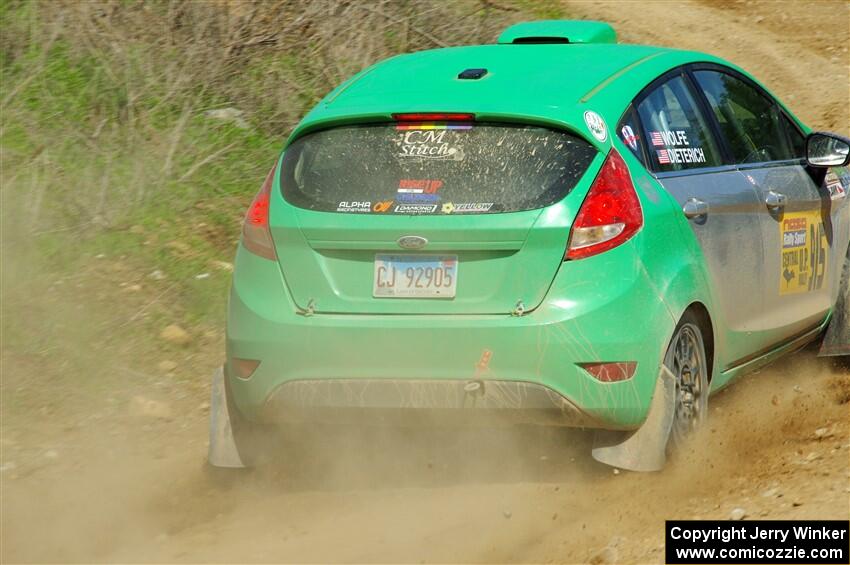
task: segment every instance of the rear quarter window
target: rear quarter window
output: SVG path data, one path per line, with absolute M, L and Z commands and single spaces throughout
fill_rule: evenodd
M 294 141 L 285 151 L 281 176 L 283 196 L 293 205 L 310 210 L 362 214 L 482 214 L 529 210 L 548 206 L 564 198 L 587 170 L 597 151 L 589 143 L 569 133 L 531 126 L 479 123 L 400 123 L 340 127 L 308 134 Z
M 622 119 L 618 127 L 618 134 L 621 140 L 640 161 L 646 165 L 642 147 L 643 143 L 639 133 L 639 129 L 634 109 L 630 107 Z
M 650 162 L 654 170 L 665 172 L 716 166 L 722 164 L 722 159 L 705 117 L 701 113 L 687 84 L 681 76 L 676 76 L 656 87 L 639 103 L 637 108 L 647 144 Z

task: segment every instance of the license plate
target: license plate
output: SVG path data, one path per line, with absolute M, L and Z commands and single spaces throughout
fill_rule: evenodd
M 455 298 L 457 280 L 457 256 L 451 255 L 375 255 L 373 296 L 394 298 Z

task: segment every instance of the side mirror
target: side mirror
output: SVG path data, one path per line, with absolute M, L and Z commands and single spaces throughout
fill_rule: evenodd
M 808 137 L 806 141 L 806 160 L 808 165 L 816 168 L 837 167 L 846 166 L 850 161 L 850 139 L 844 137 L 836 134 L 824 132 L 813 132 Z

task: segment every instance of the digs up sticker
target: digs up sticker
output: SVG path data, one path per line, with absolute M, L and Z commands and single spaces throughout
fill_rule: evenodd
M 586 111 L 584 114 L 584 119 L 589 130 L 594 137 L 601 142 L 607 141 L 607 128 L 603 119 L 600 115 L 592 111 Z
M 815 211 L 786 213 L 780 224 L 781 248 L 781 269 L 780 294 L 787 294 L 817 290 L 822 288 L 827 271 L 827 261 L 828 245 L 825 231 L 819 212 Z

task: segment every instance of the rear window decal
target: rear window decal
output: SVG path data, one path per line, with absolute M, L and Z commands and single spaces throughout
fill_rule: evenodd
M 683 130 L 663 130 L 661 131 L 651 131 L 650 134 L 651 141 L 654 146 L 666 147 L 689 146 L 690 144 L 688 140 L 686 132 Z
M 456 203 L 465 203 L 458 212 L 490 214 L 538 209 L 562 200 L 586 172 L 597 151 L 589 142 L 570 133 L 532 125 L 477 123 L 473 126 L 465 123 L 403 124 L 393 122 L 331 128 L 304 135 L 288 147 L 283 158 L 280 187 L 285 200 L 298 207 L 313 211 L 378 214 L 383 215 L 453 213 Z M 448 212 L 442 212 L 441 205 L 452 201 Z
M 457 131 L 472 130 L 471 124 L 461 123 L 434 123 L 432 124 L 397 124 L 396 129 L 403 132 L 400 136 L 400 157 L 408 157 L 420 159 L 442 159 L 460 161 L 464 157 L 462 149 L 451 145 L 446 135 L 448 130 Z
M 356 212 L 369 213 L 372 207 L 371 201 L 340 201 L 337 207 L 337 212 Z
M 444 183 L 440 180 L 434 179 L 401 179 L 397 191 L 396 200 L 401 203 L 436 203 L 440 201 L 440 197 L 437 193 Z
M 622 137 L 624 142 L 634 151 L 638 151 L 638 142 L 637 137 L 634 132 L 630 125 L 624 125 L 621 130 Z
M 457 204 L 449 202 L 442 205 L 442 212 L 446 214 L 482 213 L 486 213 L 493 207 L 494 203 L 490 202 L 486 203 L 459 203 Z
M 598 141 L 603 142 L 607 140 L 607 127 L 602 117 L 594 111 L 586 111 L 584 114 L 584 120 L 590 132 Z
M 818 290 L 822 288 L 827 272 L 828 245 L 824 228 L 819 211 L 785 213 L 780 225 L 781 245 L 781 256 L 780 295 Z
M 433 194 L 437 193 L 444 184 L 442 180 L 430 179 L 425 179 L 421 180 L 415 179 L 403 179 L 399 181 L 398 193 L 420 193 Z
M 650 139 L 653 146 L 658 147 L 665 147 L 665 149 L 656 149 L 656 154 L 659 164 L 686 163 L 705 163 L 706 159 L 704 151 L 701 147 L 691 147 L 685 130 L 663 130 L 661 131 L 650 131 Z
M 435 203 L 440 201 L 440 196 L 436 194 L 420 193 L 400 193 L 396 196 L 396 200 L 400 203 Z
M 438 205 L 434 204 L 431 205 L 427 204 L 412 204 L 400 203 L 394 207 L 394 213 L 405 214 L 411 214 L 415 215 L 422 214 L 430 214 L 436 211 Z
M 672 149 L 664 149 L 656 150 L 658 161 L 660 164 L 683 163 L 702 163 L 706 162 L 706 158 L 702 148 L 676 148 Z

